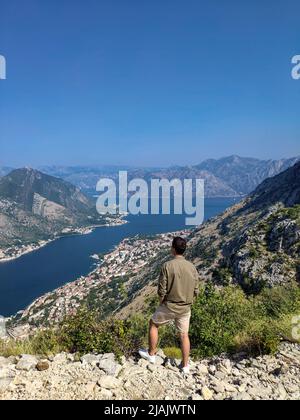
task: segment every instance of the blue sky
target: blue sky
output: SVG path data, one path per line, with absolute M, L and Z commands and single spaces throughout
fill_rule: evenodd
M 291 58 L 300 52 L 299 20 L 300 4 L 298 0 L 262 0 L 258 1 L 218 0 L 203 1 L 196 0 L 0 0 L 0 53 L 7 59 L 7 81 L 0 80 L 0 165 L 31 166 L 46 164 L 120 164 L 154 166 L 197 163 L 206 158 L 235 154 L 265 158 L 277 158 L 299 155 L 300 111 L 300 82 L 291 78 Z

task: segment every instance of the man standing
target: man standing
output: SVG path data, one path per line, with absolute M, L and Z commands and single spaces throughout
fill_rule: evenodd
M 174 259 L 164 264 L 161 271 L 158 288 L 158 294 L 160 298 L 160 305 L 150 321 L 149 338 L 149 350 L 140 350 L 139 353 L 141 357 L 147 360 L 151 363 L 155 363 L 155 357 L 157 349 L 158 339 L 158 328 L 175 320 L 175 325 L 180 337 L 182 354 L 182 370 L 184 374 L 189 374 L 189 359 L 190 351 L 189 328 L 191 313 L 191 308 L 194 298 L 198 295 L 199 287 L 199 277 L 195 266 L 184 258 L 184 254 L 186 250 L 187 244 L 186 240 L 180 237 L 176 237 L 173 241 L 172 246 L 172 253 Z

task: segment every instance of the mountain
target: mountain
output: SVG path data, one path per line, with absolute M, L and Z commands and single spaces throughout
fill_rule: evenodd
M 251 193 L 261 182 L 267 178 L 272 177 L 294 165 L 299 159 L 299 157 L 289 159 L 273 160 L 262 160 L 251 158 L 244 158 L 234 155 L 235 156 L 226 157 L 218 160 L 214 159 L 206 160 L 196 167 L 201 170 L 205 170 L 211 172 L 216 177 L 221 179 L 237 193 L 241 195 L 245 195 Z
M 85 215 L 90 213 L 95 207 L 94 202 L 86 196 L 76 187 L 62 180 L 42 173 L 36 170 L 29 168 L 15 170 L 0 179 L 0 198 L 15 201 L 23 210 L 46 217 L 51 217 L 47 210 L 51 205 L 56 208 L 62 207 L 66 213 L 80 215 Z M 55 213 L 51 216 L 55 217 Z
M 90 225 L 99 221 L 99 217 L 96 212 L 95 205 L 92 199 L 83 194 L 79 189 L 63 180 L 58 179 L 29 168 L 15 170 L 0 179 L 0 248 L 29 243 L 52 238 L 61 232 L 66 228 L 76 228 Z
M 248 294 L 258 294 L 263 289 L 300 281 L 300 162 L 278 175 L 263 182 L 256 190 L 240 203 L 230 208 L 223 214 L 212 219 L 189 233 L 187 258 L 195 264 L 203 281 L 209 281 L 221 287 L 229 284 L 238 285 Z M 22 315 L 20 321 L 35 324 L 59 321 L 83 302 L 92 308 L 100 308 L 104 317 L 113 315 L 122 318 L 147 310 L 155 298 L 157 281 L 161 265 L 170 258 L 169 248 L 172 234 L 145 239 L 134 238 L 122 244 L 104 259 L 104 263 L 91 274 L 42 297 L 33 303 Z
M 192 166 L 176 166 L 168 168 L 134 168 L 113 166 L 61 167 L 43 167 L 42 170 L 52 176 L 58 176 L 76 185 L 85 191 L 91 194 L 95 194 L 95 187 L 100 177 L 108 177 L 117 180 L 119 170 L 128 170 L 129 179 L 136 178 L 142 178 L 148 181 L 152 178 L 164 178 L 171 179 L 178 178 L 182 180 L 186 178 L 199 178 L 205 180 L 205 193 L 206 197 L 229 197 L 244 196 L 250 193 L 262 182 L 267 178 L 274 176 L 292 166 L 299 160 L 299 157 L 289 159 L 273 160 L 262 160 L 251 158 L 247 158 L 236 156 L 232 156 L 219 159 L 212 159 L 206 160 L 198 165 Z

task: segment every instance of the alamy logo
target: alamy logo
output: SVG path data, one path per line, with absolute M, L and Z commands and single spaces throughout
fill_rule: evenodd
M 201 225 L 204 220 L 204 179 L 185 179 L 182 181 L 179 179 L 167 180 L 169 179 L 152 179 L 147 182 L 143 179 L 137 178 L 133 179 L 128 182 L 128 173 L 124 171 L 119 172 L 118 188 L 114 180 L 107 178 L 100 179 L 96 188 L 100 194 L 97 200 L 97 210 L 99 214 L 130 214 L 132 215 L 145 214 L 159 215 L 157 214 L 170 215 L 172 204 L 174 209 L 173 214 L 180 215 L 184 214 L 191 217 L 186 217 L 185 222 L 187 226 L 194 226 Z
M 292 78 L 295 80 L 299 80 L 300 78 L 300 55 L 295 55 L 292 59 L 292 64 L 294 64 L 295 65 L 292 70 Z
M 5 80 L 6 78 L 6 60 L 4 56 L 0 55 L 0 80 Z

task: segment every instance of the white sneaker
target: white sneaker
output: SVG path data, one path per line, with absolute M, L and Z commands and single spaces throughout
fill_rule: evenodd
M 146 360 L 152 364 L 155 364 L 156 360 L 156 356 L 151 356 L 147 350 L 145 350 L 141 349 L 140 351 L 139 349 L 139 354 L 141 357 L 142 358 Z
M 185 366 L 187 367 L 183 367 L 182 366 L 181 371 L 184 375 L 188 375 L 190 372 L 190 366 Z

